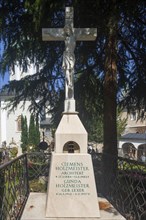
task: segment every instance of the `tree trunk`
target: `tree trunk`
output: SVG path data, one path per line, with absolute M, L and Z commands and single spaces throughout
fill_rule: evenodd
M 117 135 L 116 116 L 116 109 L 117 105 L 116 101 L 117 89 L 117 74 L 116 55 L 116 37 L 113 30 L 110 34 L 107 45 L 106 50 L 105 70 L 104 90 L 104 153 L 113 155 L 117 156 Z
M 103 180 L 104 189 L 108 194 L 110 189 L 111 188 L 109 188 L 111 184 L 116 173 L 117 163 L 117 157 L 118 153 L 117 146 L 117 136 L 116 115 L 116 109 L 117 105 L 116 101 L 117 89 L 117 19 L 115 14 L 113 10 L 107 26 L 108 29 L 107 42 L 105 53 L 105 69 L 104 90 L 104 138 L 103 159 L 103 175 L 104 179 Z

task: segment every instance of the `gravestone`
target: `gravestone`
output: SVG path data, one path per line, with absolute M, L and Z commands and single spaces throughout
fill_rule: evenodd
M 87 153 L 88 135 L 82 123 L 79 118 L 75 108 L 74 91 L 74 84 L 73 80 L 74 76 L 74 71 L 75 57 L 74 52 L 76 41 L 88 41 L 96 39 L 97 31 L 95 28 L 73 28 L 73 7 L 66 7 L 65 18 L 65 27 L 56 29 L 56 28 L 43 29 L 42 32 L 43 40 L 48 41 L 65 41 L 65 50 L 63 54 L 63 58 L 62 67 L 65 74 L 65 98 L 63 115 L 55 134 L 55 149 L 52 155 L 48 188 L 46 206 L 46 218 L 85 219 L 85 218 L 90 219 L 100 217 L 95 182 L 91 156 Z

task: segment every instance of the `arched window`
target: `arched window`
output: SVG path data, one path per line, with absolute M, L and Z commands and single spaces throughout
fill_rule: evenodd
M 63 153 L 80 153 L 80 149 L 79 145 L 75 142 L 74 141 L 70 141 L 66 143 L 63 148 Z
M 134 111 L 133 110 L 130 114 L 130 118 L 132 121 L 136 121 L 136 112 Z
M 125 143 L 122 145 L 122 146 L 124 157 L 134 159 L 135 158 L 136 150 L 135 146 L 131 143 L 127 143 L 129 142 Z
M 138 160 L 146 163 L 146 144 L 142 144 L 138 146 L 138 153 L 137 154 Z

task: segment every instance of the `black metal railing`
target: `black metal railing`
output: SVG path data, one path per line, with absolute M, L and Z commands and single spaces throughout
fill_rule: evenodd
M 24 155 L 23 155 L 19 157 L 0 166 L 0 220 L 19 220 L 21 216 L 26 202 L 29 194 L 29 190 L 27 168 L 27 157 L 25 153 Z
M 27 154 L 28 162 L 28 178 L 30 190 L 32 192 L 46 192 L 47 188 L 48 179 L 50 163 L 51 159 L 51 155 L 50 153 L 36 152 L 35 153 L 31 153 Z
M 146 220 L 146 164 L 131 160 L 120 157 L 117 158 L 106 155 L 107 159 L 109 159 L 110 163 L 116 164 L 117 168 L 113 175 L 112 166 L 107 167 L 106 175 L 104 175 L 103 170 L 103 154 L 95 154 L 92 156 L 93 160 L 94 170 L 97 187 L 98 194 L 105 197 L 127 220 Z
M 103 154 L 95 153 L 92 156 L 94 170 L 96 183 L 97 187 L 98 195 L 107 198 L 112 205 L 128 220 L 142 220 L 146 219 L 146 164 L 119 157 L 113 157 L 106 154 L 107 161 L 109 160 L 112 165 L 113 163 L 115 169 L 113 173 L 113 166 L 109 166 L 105 176 L 104 169 Z M 11 219 L 19 220 L 27 199 L 30 191 L 35 192 L 46 192 L 51 158 L 51 154 L 45 154 L 42 152 L 33 153 L 25 154 L 10 162 L 4 165 L 0 166 L 0 206 L 1 210 L 0 215 L 0 219 L 2 220 Z

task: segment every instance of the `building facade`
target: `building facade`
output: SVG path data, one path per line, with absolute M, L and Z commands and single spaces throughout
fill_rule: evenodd
M 144 115 L 143 119 L 140 119 L 138 115 L 138 112 L 136 111 L 134 111 L 128 114 L 126 109 L 125 108 L 122 112 L 122 116 L 120 117 L 125 118 L 127 118 L 127 125 L 125 129 L 124 134 L 131 133 L 145 133 L 146 131 L 146 115 Z
M 119 149 L 120 155 L 125 157 L 138 160 L 144 162 L 146 162 L 146 115 L 144 115 L 143 119 L 138 118 L 138 112 L 134 111 L 132 113 L 128 114 L 126 110 L 124 110 L 122 116 L 123 118 L 127 118 L 127 125 L 125 130 L 124 133 L 119 140 Z
M 31 114 L 29 110 L 29 107 L 31 103 L 30 101 L 25 101 L 25 105 L 23 105 L 23 101 L 21 101 L 18 105 L 16 110 L 9 113 L 9 109 L 5 109 L 6 106 L 8 101 L 12 96 L 7 94 L 8 93 L 1 93 L 0 96 L 0 147 L 6 146 L 5 147 L 17 146 L 18 148 L 18 154 L 19 156 L 22 152 L 21 147 L 21 115 L 26 116 L 27 120 L 27 124 L 29 128 L 30 114 L 31 116 Z M 40 119 L 40 129 L 41 139 L 47 142 L 49 144 L 48 145 L 52 143 L 53 139 L 52 140 L 51 125 L 51 115 L 46 114 L 46 111 L 44 117 L 41 121 L 41 116 Z M 15 80 L 20 80 L 26 76 L 35 74 L 37 71 L 38 66 L 37 68 L 35 65 L 31 64 L 27 70 L 27 72 L 22 71 L 22 70 L 19 65 L 15 65 L 14 69 L 12 70 L 11 68 L 10 73 L 10 78 L 9 76 L 10 81 Z
M 9 112 L 9 109 L 5 109 L 6 106 L 9 99 L 10 97 L 11 99 L 12 95 L 9 95 L 5 92 L 4 92 L 0 94 L 0 147 L 5 147 L 10 148 L 8 147 L 14 146 L 18 147 L 18 154 L 19 156 L 22 152 L 21 147 L 21 115 L 23 114 L 24 118 L 26 116 L 28 124 L 29 125 L 30 116 L 31 114 L 28 108 L 30 104 L 30 101 L 26 101 L 24 106 L 21 105 L 23 105 L 23 101 L 19 103 L 19 104 L 16 110 L 11 112 Z M 9 77 L 10 81 L 15 80 L 19 80 L 28 75 L 33 75 L 36 71 L 36 69 L 34 65 L 32 65 L 29 67 L 27 72 L 22 72 L 21 68 L 17 65 L 16 65 L 13 70 L 11 69 L 9 73 L 10 74 Z

